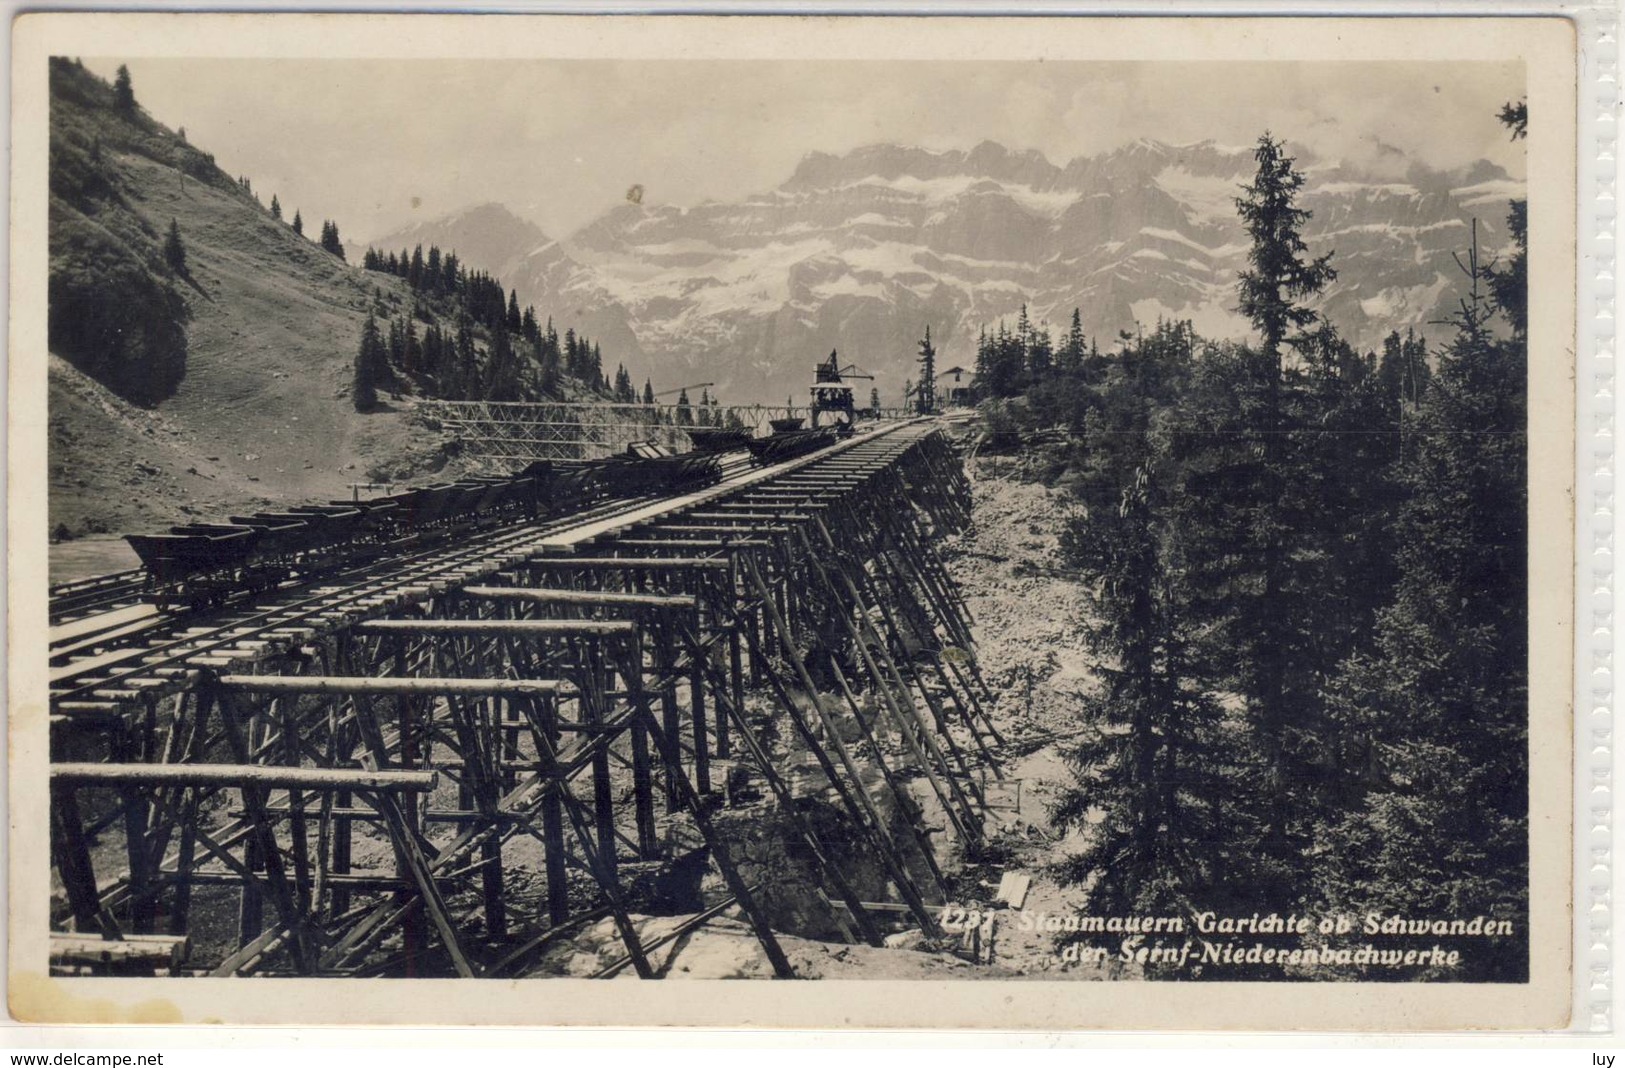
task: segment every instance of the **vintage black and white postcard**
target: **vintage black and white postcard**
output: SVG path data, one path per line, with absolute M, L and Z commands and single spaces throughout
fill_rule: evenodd
M 1394 1030 L 1564 1027 L 1571 1001 L 1576 39 L 1561 18 L 1213 19 L 30 14 L 15 22 L 10 400 L 10 1011 L 21 1020 Z

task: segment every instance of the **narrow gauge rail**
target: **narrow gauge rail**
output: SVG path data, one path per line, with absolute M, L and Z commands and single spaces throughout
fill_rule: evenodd
M 72 661 L 58 672 L 52 719 L 52 850 L 64 897 L 53 905 L 52 970 L 66 974 L 431 975 L 510 977 L 556 973 L 547 957 L 591 923 L 610 923 L 626 952 L 597 971 L 658 977 L 653 938 L 633 919 L 637 873 L 682 866 L 693 855 L 724 884 L 698 904 L 677 909 L 685 931 L 730 908 L 750 925 L 775 976 L 795 974 L 768 909 L 777 862 L 745 859 L 719 810 L 733 807 L 736 781 L 776 812 L 807 872 L 790 883 L 823 901 L 843 937 L 877 946 L 898 915 L 941 938 L 935 907 L 948 893 L 927 828 L 902 783 L 922 775 L 938 805 L 937 833 L 977 844 L 1000 739 L 984 708 L 992 693 L 976 669 L 969 615 L 932 543 L 969 522 L 968 488 L 952 448 L 927 420 L 869 432 L 793 460 L 732 473 L 709 488 L 503 532 L 353 581 L 282 593 L 297 600 L 192 617 L 160 642 Z M 792 793 L 797 767 L 767 740 L 759 700 L 817 763 L 828 785 Z M 542 843 L 542 871 L 511 880 L 504 843 L 529 838 Z M 351 843 L 363 833 L 371 843 L 365 863 Z M 221 907 L 237 900 L 237 923 L 231 926 Z
M 49 591 L 49 625 L 55 626 L 129 605 L 139 603 L 146 580 L 146 573 L 141 567 L 53 586 Z
M 104 630 L 79 622 L 70 635 L 50 643 L 52 703 L 93 700 L 100 696 L 126 697 L 135 695 L 117 692 L 121 682 L 169 674 L 187 659 L 264 637 L 272 631 L 295 626 L 315 616 L 387 595 L 391 588 L 427 583 L 488 557 L 509 552 L 546 533 L 628 513 L 665 498 L 666 494 L 650 491 L 537 523 L 522 521 L 474 536 L 455 549 L 440 545 L 310 579 L 291 579 L 261 594 L 255 605 L 239 603 L 221 609 L 172 613 L 152 611 L 131 622 L 111 621 Z M 723 479 L 747 467 L 744 457 L 723 459 Z M 137 595 L 144 582 L 138 570 L 133 573 Z M 306 594 L 294 601 L 278 600 L 277 595 Z M 122 600 L 123 605 L 139 604 L 139 595 Z

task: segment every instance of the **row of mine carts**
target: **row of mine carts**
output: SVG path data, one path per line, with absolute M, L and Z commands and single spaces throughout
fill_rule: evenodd
M 636 443 L 623 455 L 592 461 L 540 460 L 510 477 L 468 478 L 366 499 L 305 505 L 229 517 L 227 522 L 179 525 L 164 533 L 125 536 L 146 569 L 146 599 L 162 608 L 199 608 L 223 604 L 237 595 L 258 593 L 292 579 L 305 579 L 434 546 L 486 529 L 574 514 L 610 500 L 681 493 L 718 481 L 724 453 L 748 448 L 755 464 L 777 463 L 834 443 L 832 432 L 775 426 L 773 436 L 758 439 L 741 430 L 693 428 L 694 451 L 680 454 L 650 443 Z
M 718 452 L 741 448 L 749 449 L 754 464 L 765 465 L 787 461 L 834 444 L 840 435 L 839 429 L 832 427 L 803 428 L 804 419 L 792 417 L 771 420 L 772 434 L 765 437 L 753 437 L 747 429 L 695 428 L 688 431 L 697 451 Z

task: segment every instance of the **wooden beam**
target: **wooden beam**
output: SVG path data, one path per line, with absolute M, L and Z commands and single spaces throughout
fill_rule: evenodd
M 57 763 L 49 766 L 52 784 L 73 784 L 92 787 L 125 785 L 152 786 L 256 786 L 267 789 L 366 790 L 382 793 L 433 791 L 439 777 L 435 771 L 380 771 L 308 768 L 268 765 L 228 764 L 84 763 Z
M 359 623 L 358 628 L 362 633 L 535 637 L 626 636 L 635 633 L 636 624 L 625 621 L 454 619 L 380 619 Z
M 697 599 L 688 595 L 662 595 L 573 590 L 471 586 L 458 591 L 463 595 L 499 600 L 591 606 L 622 606 L 679 609 L 693 609 Z
M 540 696 L 557 693 L 563 684 L 556 680 L 522 680 L 499 678 L 460 678 L 337 676 L 284 676 L 280 675 L 246 676 L 220 676 L 219 683 L 224 689 L 277 694 L 359 694 L 376 695 Z
M 90 966 L 135 961 L 172 968 L 185 958 L 189 949 L 189 940 L 183 936 L 159 935 L 127 935 L 117 941 L 76 934 L 52 932 L 49 939 L 49 959 L 53 964 L 86 965 Z
M 650 569 L 673 570 L 727 570 L 731 565 L 727 557 L 704 558 L 682 557 L 567 557 L 536 557 L 526 562 L 533 567 L 541 567 L 586 570 L 627 570 Z

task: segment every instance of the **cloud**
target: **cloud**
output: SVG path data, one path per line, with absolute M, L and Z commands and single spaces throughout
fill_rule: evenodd
M 861 145 L 889 141 L 940 150 L 996 140 L 1015 150 L 1037 149 L 1058 164 L 1145 137 L 1176 143 L 1250 144 L 1266 128 L 1322 156 L 1397 175 L 1416 162 L 1443 169 L 1487 158 L 1522 177 L 1522 145 L 1510 143 L 1493 115 L 1502 102 L 1522 95 L 1523 71 L 1517 64 L 1226 62 L 1023 63 L 672 61 L 499 61 L 185 60 L 129 59 L 138 96 L 151 113 L 215 153 L 222 166 L 311 218 L 337 218 L 346 235 L 363 238 L 481 201 L 500 201 L 525 211 L 553 236 L 565 236 L 620 202 L 630 184 L 644 184 L 650 201 L 683 204 L 732 199 L 773 188 L 811 151 L 843 153 Z M 87 62 L 110 77 L 118 58 Z

